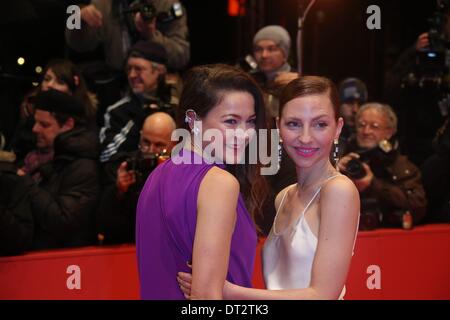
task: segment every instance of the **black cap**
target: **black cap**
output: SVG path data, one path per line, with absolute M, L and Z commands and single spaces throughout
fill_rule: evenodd
M 339 91 L 341 103 L 345 103 L 350 102 L 357 101 L 361 104 L 367 102 L 368 96 L 367 88 L 365 84 L 360 79 L 354 78 L 348 78 L 341 82 L 339 87 Z
M 129 56 L 134 53 L 136 53 L 143 58 L 152 62 L 159 63 L 167 66 L 167 52 L 165 48 L 160 44 L 155 42 L 149 41 L 139 41 L 131 47 L 129 51 Z
M 85 107 L 82 101 L 78 98 L 59 91 L 52 89 L 47 90 L 49 91 L 43 91 L 39 92 L 36 96 L 31 99 L 31 101 L 34 105 L 35 109 L 45 110 L 46 111 L 58 113 L 62 113 L 74 116 L 79 116 L 83 117 L 85 114 Z

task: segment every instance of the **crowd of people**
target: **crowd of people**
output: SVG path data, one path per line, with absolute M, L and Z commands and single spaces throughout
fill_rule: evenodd
M 105 53 L 104 69 L 113 73 L 106 91 L 89 85 L 80 67 L 66 58 L 48 61 L 39 85 L 25 96 L 20 107 L 20 121 L 7 151 L 1 134 L 0 143 L 0 255 L 14 255 L 33 250 L 116 243 L 136 243 L 143 298 L 167 299 L 190 298 L 264 299 L 292 298 L 301 299 L 342 298 L 357 231 L 388 227 L 405 228 L 405 218 L 411 218 L 414 225 L 429 222 L 450 222 L 449 152 L 450 148 L 448 118 L 436 133 L 435 152 L 422 162 L 412 161 L 402 151 L 396 108 L 383 101 L 372 101 L 364 81 L 353 77 L 342 80 L 337 87 L 329 78 L 298 74 L 290 64 L 291 38 L 287 30 L 277 25 L 264 26 L 253 37 L 253 56 L 257 65 L 249 71 L 222 64 L 197 66 L 185 72 L 190 56 L 186 13 L 178 2 L 170 0 L 152 1 L 156 11 L 167 14 L 148 17 L 138 10 L 127 16 L 122 14 L 125 2 L 95 0 L 81 9 L 82 26 L 80 30 L 66 30 L 67 45 L 76 52 L 90 51 L 102 43 Z M 222 149 L 205 158 L 203 152 L 211 142 L 203 134 L 210 128 L 227 135 L 227 130 L 278 130 L 280 139 L 268 142 L 278 145 L 278 172 L 269 176 L 261 175 L 262 162 L 249 164 L 241 161 L 252 139 L 262 139 L 259 135 L 232 136 L 234 143 L 223 142 Z M 268 236 L 263 253 L 264 275 L 268 290 L 250 289 L 257 235 Z M 171 136 L 177 128 L 188 130 L 190 139 L 181 149 L 173 149 L 178 142 Z M 183 81 L 172 84 L 170 73 L 184 74 Z M 176 164 L 177 158 L 198 159 L 194 164 Z M 127 82 L 116 90 L 115 76 L 126 78 Z M 175 7 L 183 13 L 178 16 L 173 13 Z

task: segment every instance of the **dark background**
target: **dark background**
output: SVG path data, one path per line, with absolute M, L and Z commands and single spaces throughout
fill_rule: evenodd
M 407 1 L 403 0 L 318 0 L 311 10 L 305 23 L 304 40 L 304 73 L 328 76 L 337 82 L 348 76 L 354 76 L 360 78 L 368 84 L 370 100 L 380 100 L 383 96 L 383 81 L 385 74 L 405 48 L 413 45 L 418 35 L 428 30 L 428 20 L 435 8 L 435 0 Z M 31 82 L 38 79 L 34 70 L 36 66 L 44 66 L 50 58 L 66 56 L 67 52 L 64 42 L 64 30 L 67 17 L 66 10 L 67 6 L 78 1 L 52 0 L 16 0 L 2 2 L 3 7 L 0 13 L 0 128 L 8 137 L 13 130 L 17 115 L 17 108 L 24 94 L 31 86 Z M 251 52 L 252 38 L 255 32 L 261 27 L 268 24 L 280 24 L 287 28 L 292 38 L 291 63 L 296 66 L 295 42 L 297 32 L 298 0 L 246 0 L 246 16 L 238 17 L 229 17 L 227 9 L 229 0 L 183 0 L 187 11 L 191 45 L 191 65 L 217 62 L 234 63 L 241 57 Z M 366 21 L 369 16 L 366 12 L 367 7 L 372 4 L 380 5 L 382 30 L 367 30 Z M 16 62 L 19 56 L 25 57 L 26 62 L 24 66 L 18 66 Z

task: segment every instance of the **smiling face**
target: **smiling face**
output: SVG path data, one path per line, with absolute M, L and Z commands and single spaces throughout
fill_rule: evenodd
M 283 141 L 283 146 L 289 156 L 295 163 L 298 168 L 309 168 L 318 163 L 323 163 L 329 160 L 330 152 L 334 139 L 338 138 L 343 125 L 343 121 L 341 117 L 336 123 L 333 106 L 327 94 L 320 94 L 316 95 L 311 95 L 295 98 L 287 102 L 283 108 L 281 116 L 278 123 L 281 138 Z
M 130 57 L 127 62 L 126 71 L 129 85 L 132 90 L 135 94 L 149 94 L 153 92 L 157 88 L 158 84 L 158 78 L 161 73 L 159 68 L 155 67 L 150 61 L 143 58 L 134 57 Z
M 254 49 L 254 55 L 258 65 L 259 69 L 265 73 L 269 73 L 274 71 L 278 69 L 286 62 L 286 58 L 281 48 L 272 40 L 260 40 L 255 44 Z
M 387 116 L 378 110 L 373 108 L 368 108 L 359 114 L 358 118 L 356 120 L 356 137 L 358 146 L 364 148 L 370 149 L 376 147 L 380 141 L 385 139 L 388 140 L 392 137 L 394 133 L 394 129 L 389 126 L 389 122 Z
M 56 119 L 50 112 L 38 109 L 37 109 L 34 116 L 35 118 L 35 123 L 32 130 L 36 137 L 36 146 L 40 149 L 52 149 L 54 144 L 54 139 L 60 134 L 67 131 L 72 129 L 74 125 L 67 123 L 62 126 L 60 126 Z
M 205 117 L 201 119 L 203 136 L 203 151 L 211 142 L 217 147 L 213 155 L 216 159 L 228 164 L 235 164 L 240 162 L 245 155 L 245 149 L 249 142 L 254 136 L 255 131 L 250 129 L 255 129 L 256 114 L 255 113 L 255 103 L 252 95 L 247 92 L 241 91 L 225 91 L 219 103 L 209 111 Z M 220 133 L 219 137 L 223 137 L 223 139 L 211 141 L 206 135 L 210 129 L 215 129 L 217 133 Z M 210 134 L 214 131 L 209 131 Z

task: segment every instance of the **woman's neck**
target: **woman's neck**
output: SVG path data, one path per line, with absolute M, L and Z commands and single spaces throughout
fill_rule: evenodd
M 215 163 L 218 161 L 217 160 L 205 153 L 203 147 L 199 146 L 198 143 L 192 135 L 191 134 L 191 139 L 184 144 L 183 148 L 192 152 L 196 154 L 202 158 L 208 162 L 206 163 Z
M 309 168 L 297 168 L 297 183 L 299 190 L 305 191 L 313 187 L 315 189 L 319 185 L 323 184 L 323 181 L 336 174 L 337 171 L 332 165 L 328 159 L 322 163 L 318 163 L 313 166 Z

